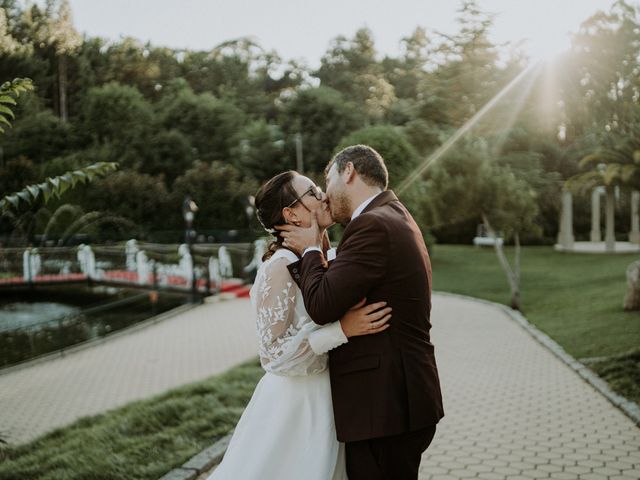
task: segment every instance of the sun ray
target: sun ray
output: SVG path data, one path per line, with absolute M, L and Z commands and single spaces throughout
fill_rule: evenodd
M 504 87 L 490 100 L 470 119 L 447 139 L 439 148 L 430 155 L 415 169 L 410 173 L 407 176 L 397 189 L 398 194 L 402 194 L 412 184 L 436 161 L 449 151 L 454 144 L 474 127 L 489 112 L 509 93 L 524 79 L 531 75 L 535 77 L 539 74 L 541 62 L 532 62 Z

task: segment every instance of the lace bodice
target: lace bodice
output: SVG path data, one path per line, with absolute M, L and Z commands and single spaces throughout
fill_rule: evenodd
M 325 370 L 327 366 L 327 351 L 338 346 L 347 341 L 338 321 L 321 327 L 312 321 L 305 309 L 301 292 L 290 276 L 287 265 L 297 260 L 295 254 L 285 249 L 280 249 L 269 259 L 260 266 L 250 294 L 256 320 L 261 364 L 266 371 L 276 374 L 289 376 L 314 374 Z

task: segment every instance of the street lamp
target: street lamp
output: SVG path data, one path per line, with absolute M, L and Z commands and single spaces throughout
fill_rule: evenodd
M 247 217 L 249 222 L 250 222 L 255 212 L 255 197 L 250 195 L 245 198 L 245 213 Z
M 192 248 L 192 243 L 195 237 L 196 233 L 192 226 L 194 220 L 195 214 L 198 210 L 197 204 L 193 201 L 189 195 L 186 195 L 183 202 L 182 209 L 183 217 L 185 221 L 185 240 L 191 260 L 191 290 L 192 302 L 194 302 L 196 298 L 196 290 L 195 263 Z
M 249 236 L 251 240 L 251 222 L 253 217 L 255 213 L 255 196 L 246 196 L 243 201 L 245 214 L 247 219 L 247 225 L 249 232 Z

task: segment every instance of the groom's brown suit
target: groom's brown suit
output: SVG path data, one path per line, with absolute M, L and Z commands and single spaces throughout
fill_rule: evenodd
M 401 446 L 403 437 L 423 451 L 431 440 L 435 426 L 444 415 L 440 387 L 433 346 L 430 341 L 431 271 L 429 256 L 420 231 L 412 217 L 392 191 L 384 191 L 372 200 L 360 215 L 348 224 L 339 245 L 336 259 L 328 265 L 320 252 L 307 252 L 300 261 L 289 265 L 290 273 L 302 290 L 307 311 L 315 322 L 322 325 L 337 321 L 346 311 L 366 296 L 367 303 L 386 301 L 393 309 L 389 328 L 379 334 L 350 337 L 349 342 L 329 352 L 331 387 L 338 440 L 347 443 L 347 462 L 350 478 L 386 478 L 390 471 L 395 472 L 393 478 L 411 478 L 413 474 L 402 474 L 407 459 L 395 454 L 384 456 L 384 452 L 375 452 L 383 445 Z M 359 460 L 362 442 L 380 438 L 381 443 L 367 445 L 365 451 L 377 465 L 354 466 Z M 417 474 L 418 464 L 409 468 Z M 388 462 L 399 462 L 403 464 L 394 466 Z

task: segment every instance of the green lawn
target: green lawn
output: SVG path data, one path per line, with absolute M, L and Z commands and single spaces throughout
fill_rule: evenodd
M 264 372 L 256 361 L 211 379 L 176 389 L 151 399 L 135 402 L 103 414 L 82 419 L 67 427 L 61 428 L 25 445 L 12 447 L 0 444 L 0 480 L 84 480 L 88 479 L 115 480 L 157 479 L 176 466 L 180 465 L 230 431 L 235 425 L 252 394 L 257 382 Z
M 525 247 L 522 251 L 521 269 L 523 314 L 535 325 L 554 339 L 576 358 L 608 356 L 624 353 L 640 346 L 640 312 L 626 312 L 621 308 L 626 288 L 626 268 L 633 261 L 639 259 L 638 255 L 608 255 L 564 254 L 556 252 L 551 247 Z M 436 245 L 432 252 L 434 290 L 460 293 L 509 305 L 509 288 L 494 251 L 490 249 L 477 249 L 473 247 Z M 506 249 L 510 259 L 513 252 Z

